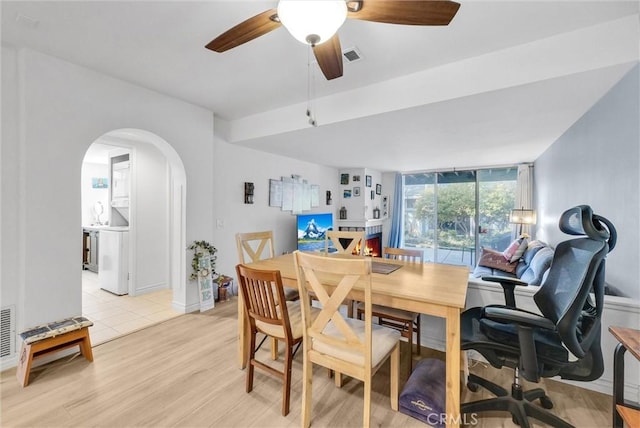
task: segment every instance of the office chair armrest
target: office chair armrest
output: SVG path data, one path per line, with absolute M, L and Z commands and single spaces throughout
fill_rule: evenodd
M 515 308 L 489 306 L 484 308 L 484 316 L 492 320 L 503 323 L 515 323 L 521 326 L 526 327 L 541 328 L 551 330 L 555 330 L 555 324 L 546 318 L 532 312 L 527 311 Z
M 484 281 L 494 282 L 498 282 L 502 286 L 505 299 L 505 305 L 514 308 L 516 307 L 514 290 L 516 285 L 523 286 L 527 286 L 528 283 L 519 279 L 515 278 L 506 277 L 498 276 L 484 276 L 480 278 Z

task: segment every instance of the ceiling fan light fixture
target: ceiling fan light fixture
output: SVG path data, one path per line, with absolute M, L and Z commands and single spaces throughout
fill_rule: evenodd
M 330 39 L 337 31 L 344 22 L 347 15 L 347 8 L 345 0 L 280 0 L 278 4 L 277 11 L 280 21 L 291 34 L 295 38 L 305 44 L 316 45 L 320 44 Z

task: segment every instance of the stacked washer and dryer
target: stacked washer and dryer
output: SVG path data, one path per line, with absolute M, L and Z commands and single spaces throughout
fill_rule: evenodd
M 109 226 L 100 229 L 99 280 L 100 288 L 118 295 L 129 294 L 129 205 L 130 183 L 130 166 L 129 153 L 109 157 L 111 178 L 110 197 L 110 219 Z

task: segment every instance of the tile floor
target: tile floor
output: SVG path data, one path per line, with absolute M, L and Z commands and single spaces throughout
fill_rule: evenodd
M 127 295 L 117 296 L 99 288 L 98 274 L 83 269 L 82 274 L 82 297 L 83 315 L 93 321 L 94 325 L 90 329 L 90 333 L 92 345 L 96 345 L 137 330 L 177 316 L 182 314 L 171 309 L 172 291 L 168 289 L 133 297 Z

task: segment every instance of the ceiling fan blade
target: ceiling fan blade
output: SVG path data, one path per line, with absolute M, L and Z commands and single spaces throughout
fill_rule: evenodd
M 244 21 L 223 33 L 206 45 L 206 48 L 218 52 L 223 52 L 252 40 L 280 27 L 282 25 L 277 18 L 277 9 L 270 9 Z
M 332 38 L 321 44 L 313 46 L 313 51 L 320 68 L 327 80 L 331 80 L 343 76 L 343 64 L 341 47 L 338 34 L 335 34 Z
M 458 11 L 460 4 L 453 1 L 445 0 L 362 0 L 360 1 L 347 1 L 348 11 L 348 18 L 385 23 L 409 25 L 448 25 Z

